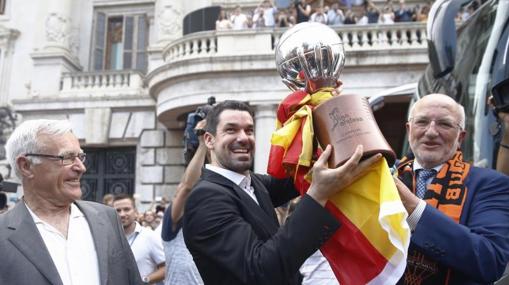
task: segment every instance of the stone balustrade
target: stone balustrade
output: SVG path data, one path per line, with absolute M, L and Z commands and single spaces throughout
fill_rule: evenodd
M 61 96 L 71 95 L 76 96 L 111 96 L 134 95 L 140 95 L 145 92 L 144 89 L 143 75 L 137 71 L 129 70 L 122 70 L 120 71 L 106 71 L 90 72 L 64 73 L 62 79 L 62 85 Z
M 245 55 L 250 53 L 258 55 L 263 54 L 274 54 L 274 49 L 279 39 L 286 29 L 265 29 L 256 30 L 224 31 L 207 31 L 189 34 L 169 44 L 163 51 L 163 59 L 168 63 L 177 61 L 204 57 Z M 427 46 L 426 23 L 411 22 L 413 23 L 401 23 L 382 25 L 346 25 L 334 27 L 343 41 L 346 52 L 369 51 L 403 49 L 417 49 L 424 50 Z

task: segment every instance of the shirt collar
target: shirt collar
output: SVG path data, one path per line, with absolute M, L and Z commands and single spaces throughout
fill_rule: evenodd
M 426 169 L 423 166 L 418 163 L 417 159 L 414 159 L 413 166 L 413 170 L 415 174 L 417 172 L 415 171 L 422 169 Z M 439 165 L 431 169 L 433 169 L 437 171 L 437 174 L 441 168 L 444 165 L 442 164 Z
M 135 224 L 136 222 L 135 228 L 133 233 L 140 233 L 142 230 L 143 228 L 136 220 Z
M 205 165 L 206 169 L 207 169 L 212 171 L 223 176 L 231 181 L 237 185 L 240 186 L 243 181 L 243 180 L 247 178 L 249 182 L 249 184 L 245 183 L 249 188 L 250 184 L 250 177 L 240 174 L 230 170 L 215 166 L 210 164 Z
M 84 215 L 78 207 L 73 203 L 71 205 L 70 219 L 84 217 Z M 36 224 L 40 223 L 44 223 L 45 225 L 45 222 L 38 217 L 30 208 L 24 200 L 25 205 L 33 219 Z

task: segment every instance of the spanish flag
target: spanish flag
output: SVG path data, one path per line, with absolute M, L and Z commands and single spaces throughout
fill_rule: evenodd
M 407 214 L 402 204 L 386 161 L 382 158 L 372 170 L 330 199 L 326 205 L 327 209 L 343 224 L 332 238 L 322 246 L 321 251 L 327 259 L 341 285 L 372 284 L 395 284 L 403 274 L 406 266 L 407 252 L 410 240 L 410 231 L 406 222 Z M 323 90 L 310 95 L 303 91 L 296 91 L 282 101 L 277 110 L 277 127 L 272 136 L 268 168 L 268 173 L 277 178 L 292 177 L 302 196 L 307 190 L 312 179 L 307 174 L 320 151 L 315 142 L 312 119 L 312 108 L 332 97 L 330 90 Z

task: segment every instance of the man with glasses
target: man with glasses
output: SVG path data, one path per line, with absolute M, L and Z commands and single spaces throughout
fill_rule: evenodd
M 15 129 L 6 144 L 7 159 L 23 187 L 23 199 L 10 211 L 0 216 L 0 250 L 2 257 L 0 264 L 0 284 L 141 284 L 141 279 L 138 272 L 134 258 L 124 235 L 123 230 L 114 209 L 95 202 L 77 201 L 81 198 L 80 179 L 86 169 L 84 163 L 86 156 L 83 152 L 69 122 L 57 120 L 31 120 L 23 123 Z
M 477 168 L 462 159 L 461 144 L 466 137 L 465 127 L 465 113 L 463 107 L 444 94 L 430 94 L 418 100 L 410 111 L 409 119 L 406 125 L 409 143 L 412 153 L 401 160 L 398 166 L 398 179 L 395 179 L 401 199 L 409 215 L 407 220 L 412 232 L 405 274 L 398 284 L 489 284 L 497 280 L 503 273 L 509 257 L 509 177 L 490 169 Z

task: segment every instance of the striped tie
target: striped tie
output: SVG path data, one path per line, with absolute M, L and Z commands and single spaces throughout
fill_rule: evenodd
M 436 170 L 432 169 L 421 169 L 419 170 L 418 171 L 418 176 L 416 184 L 416 195 L 421 199 L 424 197 L 426 190 L 427 183 L 426 183 L 428 179 L 434 176 L 436 172 Z

